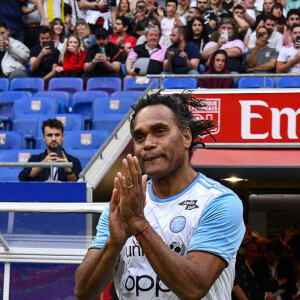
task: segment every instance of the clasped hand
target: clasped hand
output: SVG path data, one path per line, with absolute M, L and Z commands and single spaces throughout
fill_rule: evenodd
M 139 163 L 136 157 L 132 157 L 130 154 L 122 161 L 123 173 L 118 172 L 114 182 L 114 187 L 110 203 L 109 226 L 111 239 L 118 244 L 124 244 L 129 237 L 140 232 L 145 225 L 147 221 L 144 215 L 147 176 L 142 174 Z

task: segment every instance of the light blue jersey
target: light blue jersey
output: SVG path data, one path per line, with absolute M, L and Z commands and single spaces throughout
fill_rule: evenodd
M 230 190 L 219 183 L 200 174 L 189 186 L 180 193 L 169 198 L 158 198 L 153 194 L 152 181 L 148 182 L 144 213 L 151 226 L 164 241 L 169 248 L 185 257 L 189 251 L 203 251 L 213 253 L 226 261 L 227 266 L 203 299 L 208 300 L 230 300 L 234 278 L 235 256 L 243 238 L 245 230 L 243 219 L 243 209 L 241 200 Z M 114 280 L 119 299 L 179 299 L 176 295 L 165 286 L 156 275 L 139 245 L 135 245 L 129 237 L 120 254 L 120 262 L 115 273 Z M 90 248 L 102 248 L 109 236 L 108 207 L 102 214 L 97 227 L 97 234 Z

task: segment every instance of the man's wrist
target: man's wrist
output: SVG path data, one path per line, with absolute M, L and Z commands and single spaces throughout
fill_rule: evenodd
M 92 65 L 96 66 L 95 65 L 97 64 L 94 60 L 93 58 L 92 63 Z

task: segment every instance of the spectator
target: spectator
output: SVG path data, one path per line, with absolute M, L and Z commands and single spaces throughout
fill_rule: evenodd
M 24 65 L 28 62 L 30 50 L 23 44 L 19 41 L 9 36 L 9 29 L 3 21 L 0 21 L 0 34 L 3 38 L 3 41 L 0 41 L 0 77 L 7 77 L 11 79 L 18 77 L 26 77 L 28 76 Z
M 117 12 L 116 4 L 116 0 L 106 1 L 107 0 L 102 1 L 92 0 L 80 0 L 80 9 L 86 9 L 86 20 L 93 34 L 97 31 L 97 28 L 102 27 L 111 32 L 116 19 L 116 10 Z
M 276 24 L 276 18 L 272 15 L 266 15 L 263 20 L 263 24 L 267 29 L 270 36 L 268 40 L 268 47 L 273 48 L 278 52 L 280 51 L 283 45 L 283 38 L 282 34 L 275 30 Z M 256 32 L 253 32 L 250 36 L 248 46 L 248 48 L 255 48 L 256 40 Z
M 83 19 L 78 19 L 80 20 L 77 20 L 74 33 L 78 35 L 81 40 L 83 49 L 86 50 L 90 48 L 94 45 L 96 44 L 96 40 L 94 36 L 94 35 L 91 34 L 90 28 L 87 22 Z
M 189 26 L 189 22 L 196 17 L 200 17 L 201 15 L 199 8 L 195 7 L 191 7 L 188 9 L 187 18 L 187 27 Z
M 292 295 L 296 289 L 296 283 L 294 270 L 292 262 L 289 258 L 283 256 L 284 246 L 282 242 L 279 238 L 273 238 L 270 242 L 267 247 L 267 251 L 265 256 L 256 259 L 252 265 L 252 269 L 257 279 L 259 286 L 260 290 L 264 292 L 270 291 L 271 292 L 280 294 L 282 300 L 287 300 L 292 299 Z
M 288 30 L 284 33 L 283 38 L 283 46 L 287 46 L 293 43 L 291 31 L 291 27 L 292 29 L 294 25 L 299 24 L 300 24 L 300 11 L 297 9 L 290 9 L 287 15 L 286 23 L 287 21 Z
M 66 42 L 65 35 L 65 29 L 64 24 L 61 19 L 57 18 L 55 18 L 51 21 L 50 26 L 50 34 L 54 43 L 55 48 L 56 48 L 61 52 L 65 46 Z
M 256 23 L 255 27 L 257 28 L 260 21 L 264 19 L 265 16 L 271 14 L 272 7 L 276 4 L 276 0 L 264 0 L 263 5 L 263 12 L 258 15 L 257 15 L 256 19 Z M 264 24 L 259 24 L 262 25 L 266 25 Z
M 24 35 L 24 44 L 30 49 L 32 49 L 39 41 L 39 35 L 40 29 L 41 17 L 37 9 L 37 1 L 35 0 L 28 0 L 28 6 L 27 4 L 28 9 L 31 9 L 31 12 L 27 14 L 23 14 L 22 18 L 24 29 L 23 27 Z
M 233 11 L 233 18 L 236 23 L 237 31 L 239 36 L 241 40 L 243 40 L 251 24 L 254 24 L 254 20 L 246 13 L 246 11 L 242 5 L 237 4 L 237 5 L 234 6 Z
M 191 42 L 195 44 L 199 47 L 199 52 L 202 53 L 204 47 L 208 41 L 208 37 L 204 23 L 202 18 L 198 17 L 194 17 L 189 23 L 189 25 L 187 29 L 187 41 Z
M 87 51 L 85 50 L 80 49 L 80 46 L 81 42 L 79 37 L 75 35 L 70 35 L 67 40 L 67 43 L 60 56 L 60 63 L 62 63 L 62 66 L 59 66 L 55 67 L 56 72 L 60 73 L 63 72 L 63 76 L 68 77 L 80 77 L 83 72 L 84 64 L 86 57 Z
M 276 30 L 282 34 L 284 34 L 287 30 L 286 20 L 283 14 L 283 7 L 281 3 L 277 3 L 272 7 L 271 14 L 275 16 L 276 20 Z
M 63 6 L 64 8 L 64 1 L 62 0 L 37 0 L 37 4 L 38 10 L 42 19 L 41 24 L 42 25 L 49 28 L 50 26 L 50 22 L 55 18 L 64 19 Z
M 208 0 L 208 6 L 207 13 L 212 13 L 219 18 L 218 22 L 219 21 L 224 13 L 226 13 L 222 6 L 222 0 Z
M 83 75 L 84 78 L 93 77 L 121 77 L 120 70 L 122 61 L 125 61 L 122 53 L 120 47 L 110 42 L 109 41 L 109 36 L 108 31 L 104 28 L 99 27 L 95 33 L 96 39 L 96 44 L 89 49 L 88 50 L 86 60 L 84 65 L 84 69 L 85 73 Z
M 208 12 L 208 0 L 197 0 L 197 7 L 200 11 L 201 15 L 199 16 L 204 20 L 204 24 L 207 26 L 207 30 L 209 37 L 215 29 L 218 23 L 217 16 L 212 12 Z
M 190 0 L 180 0 L 177 8 L 177 13 L 179 16 L 183 16 L 186 20 L 187 18 L 188 10 L 190 6 Z
M 122 49 L 124 56 L 126 56 L 127 57 L 131 49 L 136 46 L 137 39 L 133 36 L 127 33 L 128 30 L 130 25 L 128 18 L 124 16 L 118 16 L 115 23 L 114 30 L 115 33 L 110 35 L 109 37 L 109 41 L 117 45 Z
M 82 169 L 80 161 L 76 158 L 70 155 L 61 147 L 63 143 L 64 137 L 63 130 L 64 132 L 64 126 L 62 122 L 56 119 L 49 119 L 43 122 L 42 127 L 43 136 L 46 146 L 46 150 L 42 153 L 38 155 L 32 155 L 28 162 L 65 162 L 63 163 L 72 162 L 74 167 L 59 168 L 55 167 L 53 171 L 55 181 L 77 181 L 80 173 Z M 31 168 L 25 168 L 20 172 L 19 177 L 19 181 L 46 181 L 50 180 L 50 168 L 35 167 Z
M 141 0 L 140 0 L 136 2 L 136 12 L 131 24 L 132 32 L 137 38 L 144 34 L 145 34 L 145 28 L 146 28 L 149 21 L 149 19 L 146 15 L 146 2 Z
M 143 75 L 150 74 L 160 74 L 163 69 L 163 63 L 167 47 L 159 44 L 160 33 L 159 28 L 149 26 L 146 30 L 146 43 L 137 46 L 132 49 L 127 58 L 125 65 L 126 71 L 128 75 L 133 76 Z
M 276 66 L 276 61 L 278 53 L 275 49 L 267 46 L 270 36 L 266 27 L 262 26 L 257 29 L 256 34 L 257 35 L 255 48 L 248 49 L 247 56 L 247 63 L 248 67 L 247 72 L 252 73 L 274 73 Z
M 53 47 L 47 42 L 51 42 L 51 37 L 49 28 L 43 26 L 40 31 L 39 38 L 39 43 L 31 49 L 30 56 L 30 68 L 33 77 L 41 77 L 45 80 L 47 80 L 54 76 L 58 73 L 55 71 L 55 67 L 57 66 L 59 58 L 60 52 L 55 48 L 53 43 Z
M 200 61 L 200 55 L 198 46 L 193 43 L 186 41 L 185 36 L 185 31 L 183 27 L 177 27 L 172 30 L 171 38 L 172 44 L 167 50 L 163 66 L 163 70 L 169 74 L 199 74 L 198 69 Z
M 256 23 L 256 10 L 254 6 L 255 0 L 244 0 L 243 5 L 245 9 L 247 14 L 251 17 L 254 22 L 252 24 L 252 20 L 251 22 L 248 22 L 252 28 Z
M 116 15 L 116 17 L 121 16 L 123 16 L 131 20 L 132 18 L 133 20 L 134 16 L 131 11 L 130 6 L 129 0 L 120 0 L 117 10 Z
M 233 36 L 235 23 L 233 19 L 227 18 L 223 18 L 217 33 L 217 42 L 211 41 L 206 44 L 202 53 L 202 58 L 208 66 L 211 54 L 215 52 L 216 50 L 221 49 L 226 51 L 228 56 L 227 65 L 229 71 L 233 72 L 243 73 L 243 55 L 245 51 L 244 44 L 241 40 Z
M 285 73 L 285 72 L 289 73 L 300 74 L 300 39 L 299 41 L 300 33 L 300 24 L 295 24 L 291 31 L 292 33 L 292 37 L 293 45 L 283 47 L 280 51 L 277 59 L 276 70 L 277 73 Z
M 3 1 L 0 1 L 0 20 L 5 23 L 10 33 L 9 32 L 10 37 L 11 37 L 20 41 L 23 43 L 24 41 L 24 36 L 22 16 L 23 12 L 25 14 L 32 12 L 35 8 L 27 7 L 28 1 L 29 0 L 11 0 L 9 1 L 5 0 L 1 0 Z
M 81 8 L 81 3 L 80 1 L 68 0 L 64 0 L 64 3 L 67 4 L 71 7 L 71 28 L 73 28 L 75 27 L 78 20 L 87 18 L 86 17 L 86 10 Z M 65 19 L 65 24 L 66 22 L 66 17 Z
M 204 74 L 231 74 L 229 73 L 231 72 L 226 69 L 226 64 L 228 56 L 226 52 L 223 50 L 217 50 L 216 52 L 212 54 L 212 56 L 210 60 L 210 65 L 209 70 Z M 229 88 L 231 87 L 233 83 L 233 79 L 231 78 L 201 78 L 199 81 L 199 87 L 204 88 Z
M 177 0 L 167 0 L 166 3 L 166 17 L 162 17 L 161 20 L 161 26 L 162 36 L 164 37 L 168 37 L 171 35 L 173 28 L 177 27 L 181 27 L 186 25 L 186 19 L 182 16 L 177 15 L 177 10 L 178 4 Z
M 146 0 L 147 9 L 146 14 L 147 17 L 150 18 L 155 18 L 159 20 L 160 18 L 160 14 L 162 15 L 164 14 L 164 10 L 160 7 L 158 7 L 158 5 L 155 0 Z

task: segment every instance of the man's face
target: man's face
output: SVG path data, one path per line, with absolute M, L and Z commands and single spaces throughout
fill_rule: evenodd
M 232 24 L 222 24 L 219 28 L 219 33 L 220 35 L 222 31 L 227 31 L 228 33 L 228 39 L 230 40 L 233 34 L 233 28 Z
M 256 36 L 257 39 L 263 39 L 264 42 L 267 43 L 267 41 L 269 38 L 270 37 L 268 33 L 267 29 L 263 28 L 259 28 L 261 29 L 258 29 Z
M 114 29 L 115 33 L 122 33 L 126 30 L 125 29 L 123 25 L 121 20 L 117 19 L 115 22 Z
M 267 19 L 265 22 L 264 26 L 267 28 L 269 34 L 271 35 L 275 28 L 275 24 L 276 25 L 274 20 Z
M 264 0 L 263 9 L 264 7 L 264 12 L 266 13 L 270 13 L 272 8 L 274 4 L 274 0 Z
M 217 54 L 214 59 L 214 69 L 216 73 L 221 73 L 223 70 L 224 69 L 226 60 L 225 55 L 221 54 Z
M 296 26 L 298 27 L 293 28 L 292 33 L 292 39 L 295 44 L 297 37 L 298 36 L 300 36 L 300 26 Z
M 145 15 L 146 10 L 146 6 L 144 2 L 138 2 L 136 5 L 136 12 L 137 12 L 141 15 Z
M 249 8 L 249 9 L 254 7 L 254 2 L 256 1 L 252 0 L 246 0 L 244 1 L 245 5 L 245 8 Z
M 288 19 L 287 20 L 287 25 L 290 27 L 288 28 L 292 28 L 294 25 L 299 24 L 300 24 L 300 19 L 298 15 L 290 15 Z
M 108 37 L 102 36 L 96 36 L 96 43 L 98 47 L 103 47 L 103 48 L 107 46 L 109 39 Z
M 159 31 L 151 29 L 146 33 L 146 35 L 147 45 L 153 48 L 155 48 L 158 44 L 158 43 L 160 36 Z
M 61 129 L 56 128 L 54 127 L 52 128 L 48 126 L 47 125 L 44 129 L 44 133 L 43 137 L 45 142 L 48 149 L 51 150 L 55 147 L 62 146 L 63 141 L 64 137 L 63 133 L 62 133 Z
M 134 123 L 134 132 L 133 136 L 134 140 L 134 150 L 141 166 L 142 171 L 148 175 L 151 179 L 163 179 L 179 173 L 181 170 L 187 159 L 189 159 L 188 152 L 190 141 L 187 135 L 188 129 L 181 131 L 178 126 L 174 114 L 170 108 L 162 104 L 158 104 L 145 107 L 138 113 Z
M 187 21 L 190 21 L 195 17 L 199 16 L 198 11 L 193 8 L 189 8 L 188 10 Z
M 42 46 L 43 42 L 51 41 L 51 37 L 49 32 L 45 33 L 40 33 L 39 38 L 39 40 Z
M 167 2 L 166 11 L 169 16 L 174 16 L 176 12 L 177 8 L 175 3 L 171 2 L 169 2 L 168 4 Z
M 197 0 L 197 6 L 201 12 L 201 13 L 205 12 L 205 11 L 208 7 L 208 1 L 206 0 Z
M 177 47 L 177 45 L 178 47 L 181 41 L 180 36 L 180 35 L 178 31 L 178 28 L 174 28 L 172 31 L 171 35 L 170 36 L 171 41 L 173 46 Z
M 5 27 L 0 27 L 0 35 L 2 35 L 4 40 L 8 40 L 9 34 L 9 29 L 3 28 Z
M 244 18 L 244 10 L 242 9 L 235 9 L 233 13 L 233 15 L 235 15 L 241 18 Z
M 275 265 L 278 261 L 280 257 L 280 256 L 275 254 L 272 250 L 270 250 L 266 252 L 266 258 L 267 262 L 271 265 Z

